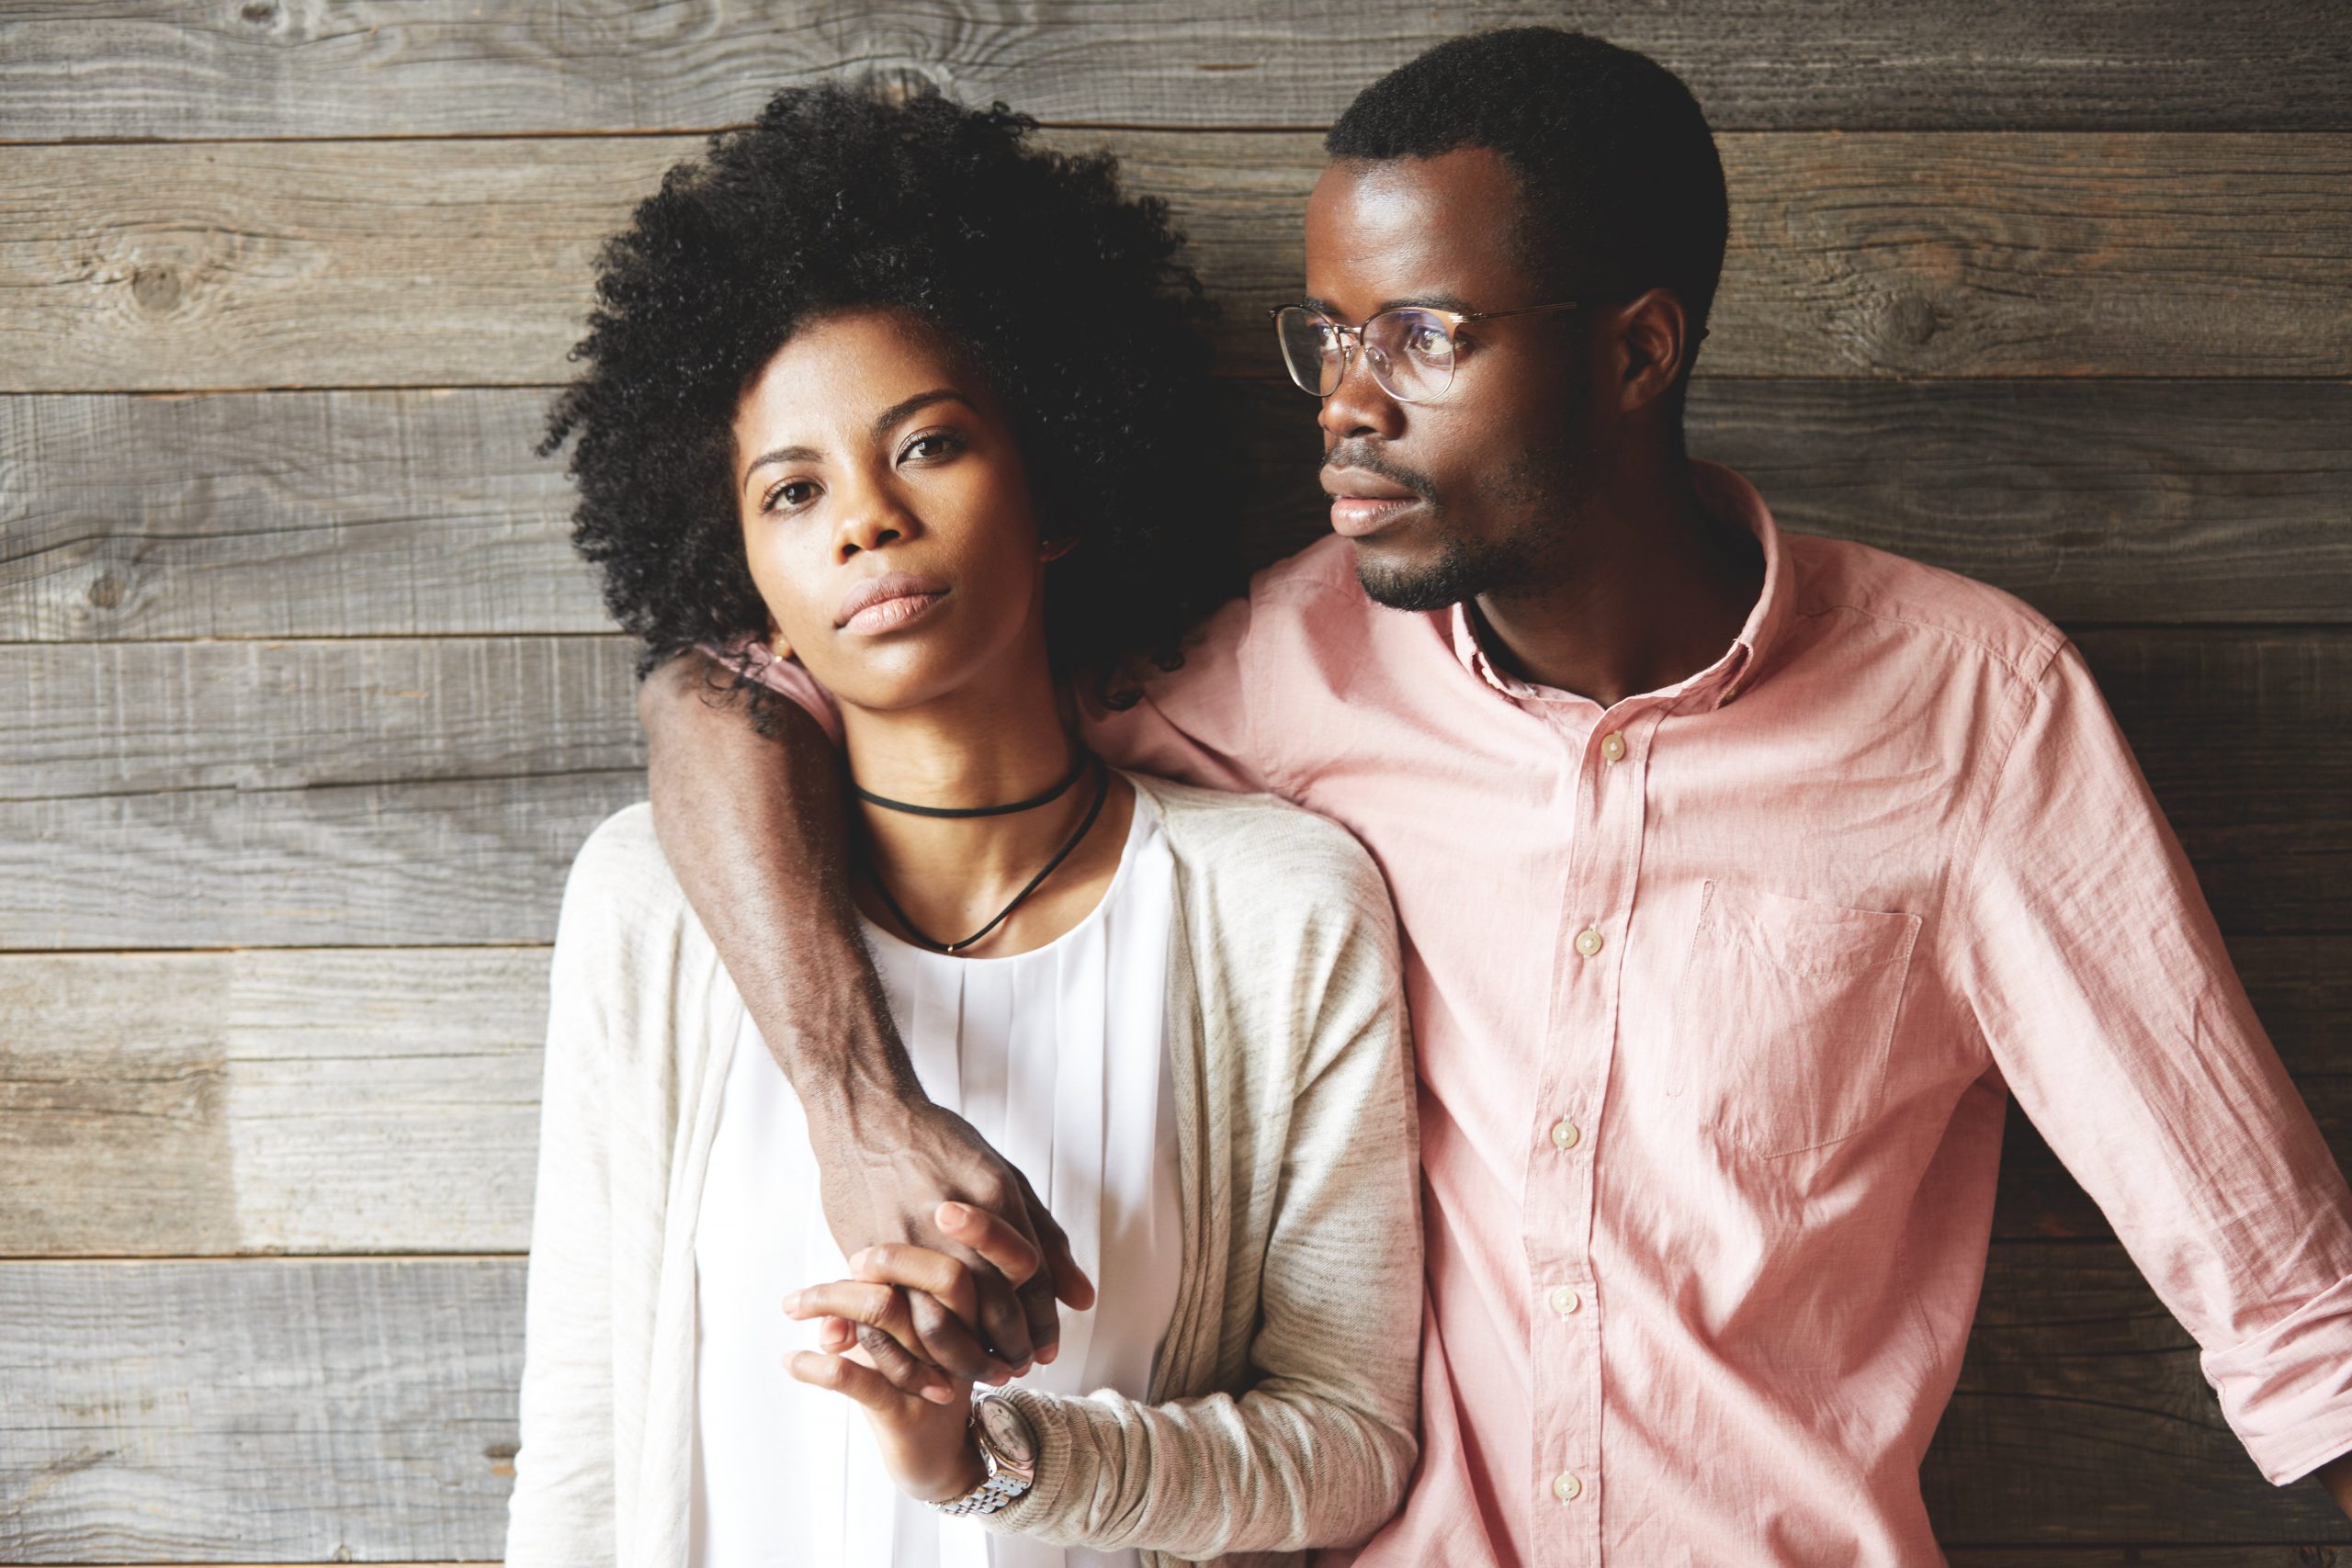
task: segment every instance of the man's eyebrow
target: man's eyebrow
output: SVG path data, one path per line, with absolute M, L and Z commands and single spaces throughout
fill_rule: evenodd
M 1419 307 L 1466 314 L 1473 312 L 1467 300 L 1448 292 L 1440 291 L 1422 293 L 1385 301 L 1377 308 L 1379 311 L 1409 307 Z
M 1467 301 L 1451 293 L 1437 291 L 1390 299 L 1380 303 L 1373 313 L 1376 315 L 1395 309 L 1419 307 L 1466 314 L 1473 313 Z M 1334 321 L 1344 322 L 1346 318 L 1331 302 L 1310 295 L 1299 301 Z
M 941 388 L 916 394 L 884 411 L 873 423 L 873 433 L 878 437 L 913 413 L 936 402 L 953 400 L 978 412 L 969 398 L 952 389 Z M 790 446 L 773 449 L 759 456 L 746 466 L 741 482 L 748 482 L 752 475 L 763 468 L 785 463 L 821 461 L 822 453 L 808 446 Z

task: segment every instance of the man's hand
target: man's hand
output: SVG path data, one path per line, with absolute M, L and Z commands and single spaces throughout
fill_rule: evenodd
M 809 1119 L 829 1226 L 846 1255 L 882 1244 L 909 1245 L 954 1260 L 968 1287 L 967 1294 L 949 1300 L 913 1281 L 908 1292 L 915 1345 L 902 1345 L 867 1326 L 858 1336 L 876 1371 L 900 1391 L 914 1395 L 947 1386 L 942 1370 L 965 1382 L 1001 1382 L 1057 1354 L 1057 1299 L 1080 1311 L 1093 1305 L 1094 1289 L 1069 1252 L 1066 1236 L 1023 1177 L 961 1118 L 925 1100 L 899 1099 L 872 1113 Z
M 943 1198 L 956 1199 L 1004 1220 L 1046 1264 L 1023 1294 L 990 1269 L 979 1269 L 977 1311 L 961 1343 L 939 1321 L 947 1310 L 925 1296 L 920 1310 L 956 1363 L 945 1370 L 977 1381 L 999 1381 L 1035 1358 L 1050 1359 L 1058 1339 L 1055 1296 L 1076 1307 L 1091 1304 L 1092 1289 L 1070 1259 L 1066 1240 L 1022 1177 L 961 1119 L 928 1101 L 915 1077 L 859 933 L 849 889 L 849 839 L 839 759 L 820 726 L 793 703 L 778 702 L 773 736 L 760 735 L 739 700 L 724 698 L 732 675 L 699 653 L 685 652 L 650 671 L 639 692 L 639 713 L 649 736 L 649 773 L 656 833 L 680 883 L 773 1055 L 807 1109 L 830 1228 L 846 1253 L 877 1243 L 920 1243 L 972 1264 L 978 1258 L 937 1229 L 931 1213 Z M 866 1346 L 901 1389 L 942 1384 L 941 1373 L 868 1338 Z

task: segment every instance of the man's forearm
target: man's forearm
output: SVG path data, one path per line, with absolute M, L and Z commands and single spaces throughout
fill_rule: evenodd
M 773 737 L 760 736 L 738 704 L 711 700 L 725 682 L 703 654 L 685 653 L 650 673 L 638 701 L 649 739 L 652 814 L 662 848 L 746 1006 L 806 1112 L 829 1224 L 846 1253 L 876 1243 L 917 1241 L 976 1268 L 981 1323 L 967 1326 L 925 1302 L 925 1336 L 936 1364 L 969 1381 L 1002 1381 L 1037 1356 L 1051 1359 L 1058 1333 L 1054 1297 L 1090 1305 L 1092 1288 L 1070 1257 L 1067 1238 L 1015 1169 L 963 1120 L 925 1095 L 894 1025 L 850 899 L 848 824 L 839 758 L 819 725 L 795 705 L 784 705 Z M 1047 1265 L 1027 1283 L 1008 1280 L 938 1230 L 934 1212 L 951 1199 L 1004 1219 Z M 885 1376 L 908 1392 L 948 1385 L 884 1337 L 863 1339 Z
M 798 1097 L 814 1113 L 851 1120 L 922 1097 L 856 927 L 849 888 L 848 828 L 838 754 L 818 725 L 797 706 L 784 703 L 773 738 L 757 734 L 739 701 L 713 701 L 713 666 L 700 654 L 685 653 L 652 671 L 640 692 L 639 708 L 649 737 L 651 804 L 659 840 L 748 1009 Z

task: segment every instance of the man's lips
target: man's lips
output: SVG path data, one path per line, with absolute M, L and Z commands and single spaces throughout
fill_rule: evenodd
M 1320 477 L 1321 486 L 1331 498 L 1330 519 L 1334 531 L 1345 536 L 1361 537 L 1383 529 L 1422 499 L 1413 489 L 1396 480 L 1362 468 L 1325 468 Z
M 949 585 L 938 579 L 895 570 L 858 584 L 844 597 L 837 611 L 836 628 L 858 634 L 874 634 L 899 629 L 923 616 L 950 592 Z

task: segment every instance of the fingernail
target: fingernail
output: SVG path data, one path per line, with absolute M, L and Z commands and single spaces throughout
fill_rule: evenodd
M 951 1403 L 954 1397 L 953 1390 L 943 1386 L 933 1385 L 924 1389 L 923 1397 L 933 1403 L 943 1405 Z
M 942 1205 L 938 1216 L 941 1224 L 947 1228 L 963 1228 L 968 1218 L 968 1212 L 962 1204 L 950 1202 Z
M 1048 1345 L 1043 1349 L 1037 1352 L 1037 1365 L 1048 1368 L 1054 1364 L 1054 1358 L 1062 1353 L 1062 1348 L 1057 1345 Z
M 788 1314 L 794 1314 L 798 1311 L 801 1300 L 801 1292 L 796 1291 L 786 1295 L 783 1301 L 783 1310 Z

